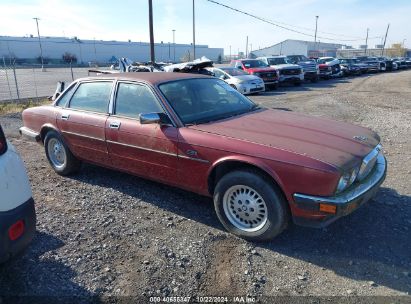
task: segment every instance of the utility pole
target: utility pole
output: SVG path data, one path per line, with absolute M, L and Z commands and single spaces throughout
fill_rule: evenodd
M 195 35 L 195 0 L 192 1 L 193 17 L 193 58 L 195 61 L 196 57 L 196 52 Z
M 151 60 L 152 64 L 155 64 L 155 57 L 154 44 L 154 40 L 153 23 L 153 19 L 152 4 L 152 0 L 148 0 L 149 8 L 149 23 L 150 41 L 150 48 Z
M 366 40 L 365 47 L 364 55 L 366 55 L 368 46 L 368 40 L 369 28 L 367 28 Z
M 248 34 L 246 37 L 246 52 L 245 57 L 248 58 Z
M 40 49 L 41 65 L 41 71 L 45 71 L 44 66 L 43 58 L 43 54 L 41 42 L 39 29 L 38 20 L 40 20 L 40 18 L 36 17 L 32 18 L 36 21 L 38 36 L 39 45 Z
M 95 58 L 95 64 L 97 64 L 96 48 L 95 41 L 95 36 L 93 39 L 94 50 Z
M 388 24 L 384 40 L 382 51 L 382 56 L 383 56 L 385 48 L 387 36 L 388 34 L 388 29 L 389 31 L 390 24 Z
M 174 51 L 173 49 L 174 54 L 174 58 L 173 62 L 175 63 L 176 62 L 175 55 L 176 46 L 175 43 L 175 32 L 176 30 L 174 29 L 172 30 L 173 34 L 173 45 Z
M 316 45 L 317 40 L 316 42 L 317 38 L 317 32 L 318 20 L 319 16 L 317 14 L 316 19 L 315 34 L 314 47 L 316 47 L 317 43 Z

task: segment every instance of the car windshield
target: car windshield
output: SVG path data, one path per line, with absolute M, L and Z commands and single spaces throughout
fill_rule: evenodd
M 159 88 L 182 121 L 186 125 L 210 122 L 253 111 L 259 107 L 256 104 L 223 81 L 218 79 L 200 79 L 185 79 L 161 84 Z
M 322 59 L 318 59 L 318 63 L 322 64 L 328 62 L 332 61 L 335 59 L 333 58 L 320 58 Z
M 303 61 L 313 61 L 311 60 L 305 56 L 303 55 L 289 55 L 291 56 L 287 56 L 288 61 L 293 63 L 297 63 Z
M 285 64 L 289 63 L 287 59 L 283 57 L 279 57 L 281 58 L 267 58 L 268 64 L 271 65 L 276 65 Z
M 267 67 L 269 66 L 262 61 L 260 60 L 245 60 L 243 61 L 242 61 L 244 66 L 247 68 L 254 68 L 263 67 Z
M 232 76 L 238 76 L 245 75 L 249 75 L 248 73 L 242 70 L 233 68 L 222 68 L 221 70 Z

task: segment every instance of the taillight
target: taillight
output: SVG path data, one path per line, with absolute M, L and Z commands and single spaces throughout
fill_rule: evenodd
M 22 236 L 25 228 L 23 220 L 20 220 L 16 222 L 9 228 L 8 232 L 9 238 L 12 241 L 16 240 Z
M 7 148 L 7 144 L 5 136 L 1 126 L 0 127 L 0 155 L 4 154 L 6 152 Z

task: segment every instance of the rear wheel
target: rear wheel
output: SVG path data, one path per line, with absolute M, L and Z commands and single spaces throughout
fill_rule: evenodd
M 62 137 L 55 131 L 49 131 L 46 135 L 44 142 L 45 151 L 48 160 L 55 172 L 61 175 L 68 175 L 76 172 L 81 168 L 81 163 L 71 152 L 65 143 Z
M 288 208 L 280 190 L 260 175 L 251 171 L 245 170 L 231 172 L 222 177 L 215 188 L 214 199 L 214 204 L 217 215 L 224 227 L 230 232 L 245 239 L 253 241 L 267 241 L 272 239 L 283 231 L 286 227 L 289 220 Z

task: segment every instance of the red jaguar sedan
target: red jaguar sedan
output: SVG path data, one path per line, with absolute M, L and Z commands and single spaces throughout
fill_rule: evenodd
M 225 228 L 236 235 L 252 241 L 270 240 L 283 231 L 291 219 L 297 224 L 315 227 L 322 227 L 351 212 L 374 196 L 386 176 L 386 160 L 382 153 L 379 136 L 371 130 L 345 123 L 293 113 L 262 108 L 219 79 L 207 76 L 178 73 L 126 73 L 79 79 L 74 82 L 50 105 L 27 109 L 23 113 L 24 126 L 20 129 L 21 133 L 44 145 L 49 164 L 59 175 L 69 175 L 79 170 L 83 161 L 122 171 L 208 196 L 213 197 L 216 213 Z

